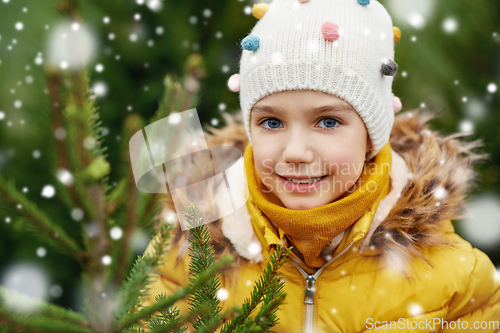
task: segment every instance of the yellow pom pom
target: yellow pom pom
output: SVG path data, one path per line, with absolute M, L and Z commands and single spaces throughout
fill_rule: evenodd
M 394 43 L 400 42 L 399 41 L 401 37 L 401 31 L 398 27 L 394 26 L 393 29 L 394 39 Z
M 269 5 L 266 3 L 260 3 L 258 4 L 254 4 L 252 8 L 252 13 L 255 18 L 260 19 L 262 18 L 269 8 Z

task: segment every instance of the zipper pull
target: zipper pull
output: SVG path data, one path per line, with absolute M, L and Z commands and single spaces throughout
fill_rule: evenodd
M 306 290 L 305 294 L 304 303 L 309 304 L 314 304 L 314 289 L 315 279 L 313 275 L 308 275 L 306 278 Z

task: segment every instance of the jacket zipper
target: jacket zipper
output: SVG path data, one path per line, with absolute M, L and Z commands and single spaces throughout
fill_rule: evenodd
M 305 279 L 306 283 L 306 286 L 304 302 L 306 305 L 306 312 L 305 333 L 313 333 L 313 321 L 314 299 L 314 292 L 315 284 L 316 280 L 323 270 L 332 262 L 337 258 L 348 250 L 354 243 L 351 243 L 347 248 L 323 265 L 317 272 L 311 275 L 307 274 L 302 268 L 299 264 L 292 260 L 291 260 L 296 266 L 299 271 Z

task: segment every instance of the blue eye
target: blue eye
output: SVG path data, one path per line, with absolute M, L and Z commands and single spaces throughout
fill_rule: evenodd
M 324 118 L 320 120 L 319 123 L 323 122 L 326 127 L 323 127 L 327 129 L 332 129 L 336 127 L 338 126 L 336 125 L 340 125 L 340 122 L 332 118 Z
M 260 124 L 262 125 L 268 122 L 269 127 L 267 127 L 263 126 L 263 128 L 268 130 L 278 128 L 280 127 L 281 121 L 278 121 L 280 120 L 274 118 L 270 118 L 270 119 L 265 120 Z

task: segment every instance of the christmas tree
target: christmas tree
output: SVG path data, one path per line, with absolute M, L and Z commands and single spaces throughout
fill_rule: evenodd
M 79 312 L 24 295 L 0 285 L 0 332 L 142 332 L 146 329 L 156 332 L 182 332 L 186 330 L 185 324 L 190 322 L 196 332 L 210 332 L 218 328 L 223 332 L 265 332 L 277 323 L 276 310 L 284 298 L 283 283 L 279 278 L 278 270 L 284 263 L 289 250 L 277 249 L 250 297 L 240 308 L 227 310 L 223 313 L 216 294 L 220 286 L 217 274 L 224 274 L 232 260 L 228 256 L 215 260 L 209 232 L 204 223 L 204 219 L 193 205 L 188 206 L 184 216 L 190 227 L 191 255 L 189 283 L 171 295 L 157 294 L 155 306 L 141 307 L 140 301 L 146 294 L 150 280 L 169 248 L 173 226 L 155 218 L 161 204 L 161 194 L 138 192 L 134 180 L 128 148 L 130 138 L 145 126 L 180 110 L 188 109 L 198 101 L 199 81 L 205 74 L 202 57 L 195 52 L 186 61 L 185 75 L 181 78 L 168 74 L 164 80 L 164 93 L 155 114 L 146 121 L 138 114 L 129 114 L 124 120 L 121 136 L 123 142 L 119 155 L 123 158 L 115 172 L 121 180 L 110 184 L 109 175 L 113 172 L 104 140 L 105 132 L 98 110 L 96 87 L 90 88 L 88 71 L 84 67 L 71 70 L 57 66 L 46 66 L 50 107 L 50 121 L 53 131 L 64 138 L 46 142 L 54 145 L 52 160 L 56 181 L 42 190 L 42 197 L 49 198 L 56 197 L 61 203 L 60 212 L 65 211 L 75 219 L 82 222 L 78 227 L 64 228 L 57 218 L 48 213 L 27 196 L 27 188 L 18 189 L 15 179 L 0 175 L 0 202 L 3 208 L 10 209 L 14 232 L 33 234 L 51 250 L 74 260 L 79 265 L 83 294 L 83 310 Z M 156 234 L 153 254 L 139 256 L 136 261 L 133 249 L 134 235 L 141 228 Z M 66 15 L 78 15 L 79 9 L 77 2 L 69 1 L 59 3 L 59 11 Z M 175 303 L 186 298 L 191 305 L 189 317 L 184 318 L 179 316 Z
M 212 331 L 236 309 L 231 309 L 222 314 L 216 294 L 220 285 L 215 274 L 223 271 L 233 259 L 227 256 L 215 262 L 209 233 L 197 209 L 191 204 L 184 215 L 192 233 L 190 270 L 192 274 L 188 285 L 181 288 L 172 295 L 156 295 L 156 305 L 144 308 L 138 305 L 148 286 L 150 276 L 160 264 L 168 247 L 172 226 L 159 223 L 152 256 L 140 256 L 132 266 L 133 256 L 129 251 L 133 229 L 152 225 L 158 203 L 159 194 L 135 193 L 130 161 L 123 169 L 123 178 L 115 187 L 108 184 L 108 175 L 110 171 L 95 99 L 88 86 L 88 79 L 84 71 L 63 75 L 55 69 L 50 75 L 51 98 L 58 101 L 52 114 L 54 126 L 63 125 L 68 134 L 65 146 L 62 142 L 58 147 L 58 170 L 68 170 L 70 181 L 59 181 L 55 188 L 45 190 L 47 196 L 53 196 L 55 191 L 69 210 L 80 204 L 84 209 L 85 221 L 80 232 L 81 239 L 74 238 L 16 187 L 15 181 L 0 176 L 0 195 L 4 203 L 23 207 L 13 226 L 16 230 L 35 234 L 52 249 L 72 258 L 81 266 L 84 289 L 84 312 L 79 313 L 54 305 L 30 298 L 2 287 L 0 295 L 0 321 L 2 332 L 143 332 L 145 320 L 149 322 L 148 328 L 155 332 L 184 331 L 183 324 L 189 320 L 197 332 Z M 272 256 L 261 280 L 257 282 L 250 299 L 243 304 L 236 317 L 224 326 L 221 332 L 246 331 L 265 331 L 277 323 L 275 311 L 284 298 L 282 291 L 284 283 L 279 280 L 278 270 L 284 263 L 289 250 L 278 248 Z M 150 121 L 165 117 L 178 105 L 189 105 L 196 91 L 188 92 L 180 82 L 167 75 L 165 82 L 165 95 L 156 114 Z M 142 127 L 142 120 L 132 114 L 125 122 L 124 135 L 127 140 Z M 180 318 L 174 302 L 188 297 L 191 305 L 190 318 Z M 264 304 L 255 319 L 252 315 L 263 300 Z M 83 148 L 84 144 L 91 145 L 90 150 Z

